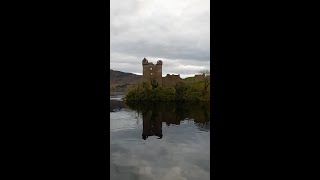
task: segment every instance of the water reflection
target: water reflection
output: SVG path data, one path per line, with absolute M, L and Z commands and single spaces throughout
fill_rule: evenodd
M 163 121 L 161 117 L 161 111 L 159 114 L 158 111 L 152 109 L 146 108 L 146 110 L 144 111 L 142 111 L 143 119 L 143 130 L 142 137 L 145 141 L 149 136 L 156 136 L 160 137 L 157 139 L 162 139 L 163 136 L 162 131 L 162 123 Z
M 116 99 L 110 99 L 110 112 L 115 112 L 127 107 L 124 102 L 124 101 Z
M 157 136 L 160 140 L 163 136 L 162 131 L 162 121 L 168 126 L 173 125 L 179 125 L 183 121 L 193 121 L 200 130 L 205 131 L 210 131 L 210 102 L 199 102 L 195 103 L 191 102 L 183 103 L 166 103 L 162 102 L 154 103 L 141 103 L 127 102 L 116 100 L 110 100 L 110 112 L 116 112 L 128 108 L 136 111 L 142 116 L 143 120 L 143 130 L 142 137 L 144 140 L 151 136 Z
M 127 103 L 128 107 L 137 111 L 142 114 L 143 120 L 143 130 L 142 137 L 145 141 L 149 136 L 157 136 L 159 140 L 163 137 L 162 130 L 162 121 L 168 126 L 172 125 L 180 125 L 181 121 L 187 120 L 191 120 L 195 122 L 195 123 L 201 130 L 206 131 L 210 131 L 210 104 L 207 102 L 190 103 L 192 102 L 186 103 L 134 103 L 130 102 L 132 103 Z
M 210 178 L 210 132 L 210 103 L 128 103 L 126 104 L 122 101 L 116 101 L 110 100 L 110 128 L 110 179 L 115 180 L 139 179 L 186 180 L 206 180 Z

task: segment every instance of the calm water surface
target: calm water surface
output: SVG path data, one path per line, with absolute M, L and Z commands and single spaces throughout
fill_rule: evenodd
M 110 115 L 111 119 L 110 126 L 110 166 L 111 180 L 133 180 L 137 179 L 142 180 L 210 180 L 210 111 L 209 103 L 198 103 L 192 104 L 188 103 L 180 104 L 170 103 L 148 104 L 131 104 L 127 105 L 117 97 L 110 97 Z

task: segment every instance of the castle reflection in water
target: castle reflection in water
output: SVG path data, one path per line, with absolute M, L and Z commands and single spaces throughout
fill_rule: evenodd
M 149 136 L 157 136 L 159 140 L 163 137 L 162 128 L 163 121 L 167 126 L 174 125 L 179 125 L 183 121 L 193 121 L 198 128 L 202 131 L 210 131 L 210 102 L 197 102 L 175 103 L 128 103 L 126 104 L 122 101 L 114 101 L 110 100 L 110 112 L 113 112 L 122 108 L 129 108 L 136 111 L 142 115 L 143 121 L 143 126 L 142 139 L 146 140 Z

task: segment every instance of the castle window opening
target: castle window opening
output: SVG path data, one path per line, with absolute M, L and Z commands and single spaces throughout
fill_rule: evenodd
M 153 73 L 150 74 L 153 75 Z
M 152 70 L 152 68 L 149 69 Z

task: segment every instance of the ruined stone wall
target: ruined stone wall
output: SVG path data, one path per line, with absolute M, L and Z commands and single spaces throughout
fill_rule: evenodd
M 181 80 L 180 75 L 173 75 L 167 74 L 165 78 L 164 76 L 162 82 L 164 87 L 173 87 L 177 84 L 175 83 L 182 82 L 182 78 Z
M 202 75 L 195 75 L 194 78 L 194 82 L 204 81 L 205 79 L 205 74 L 200 74 Z

